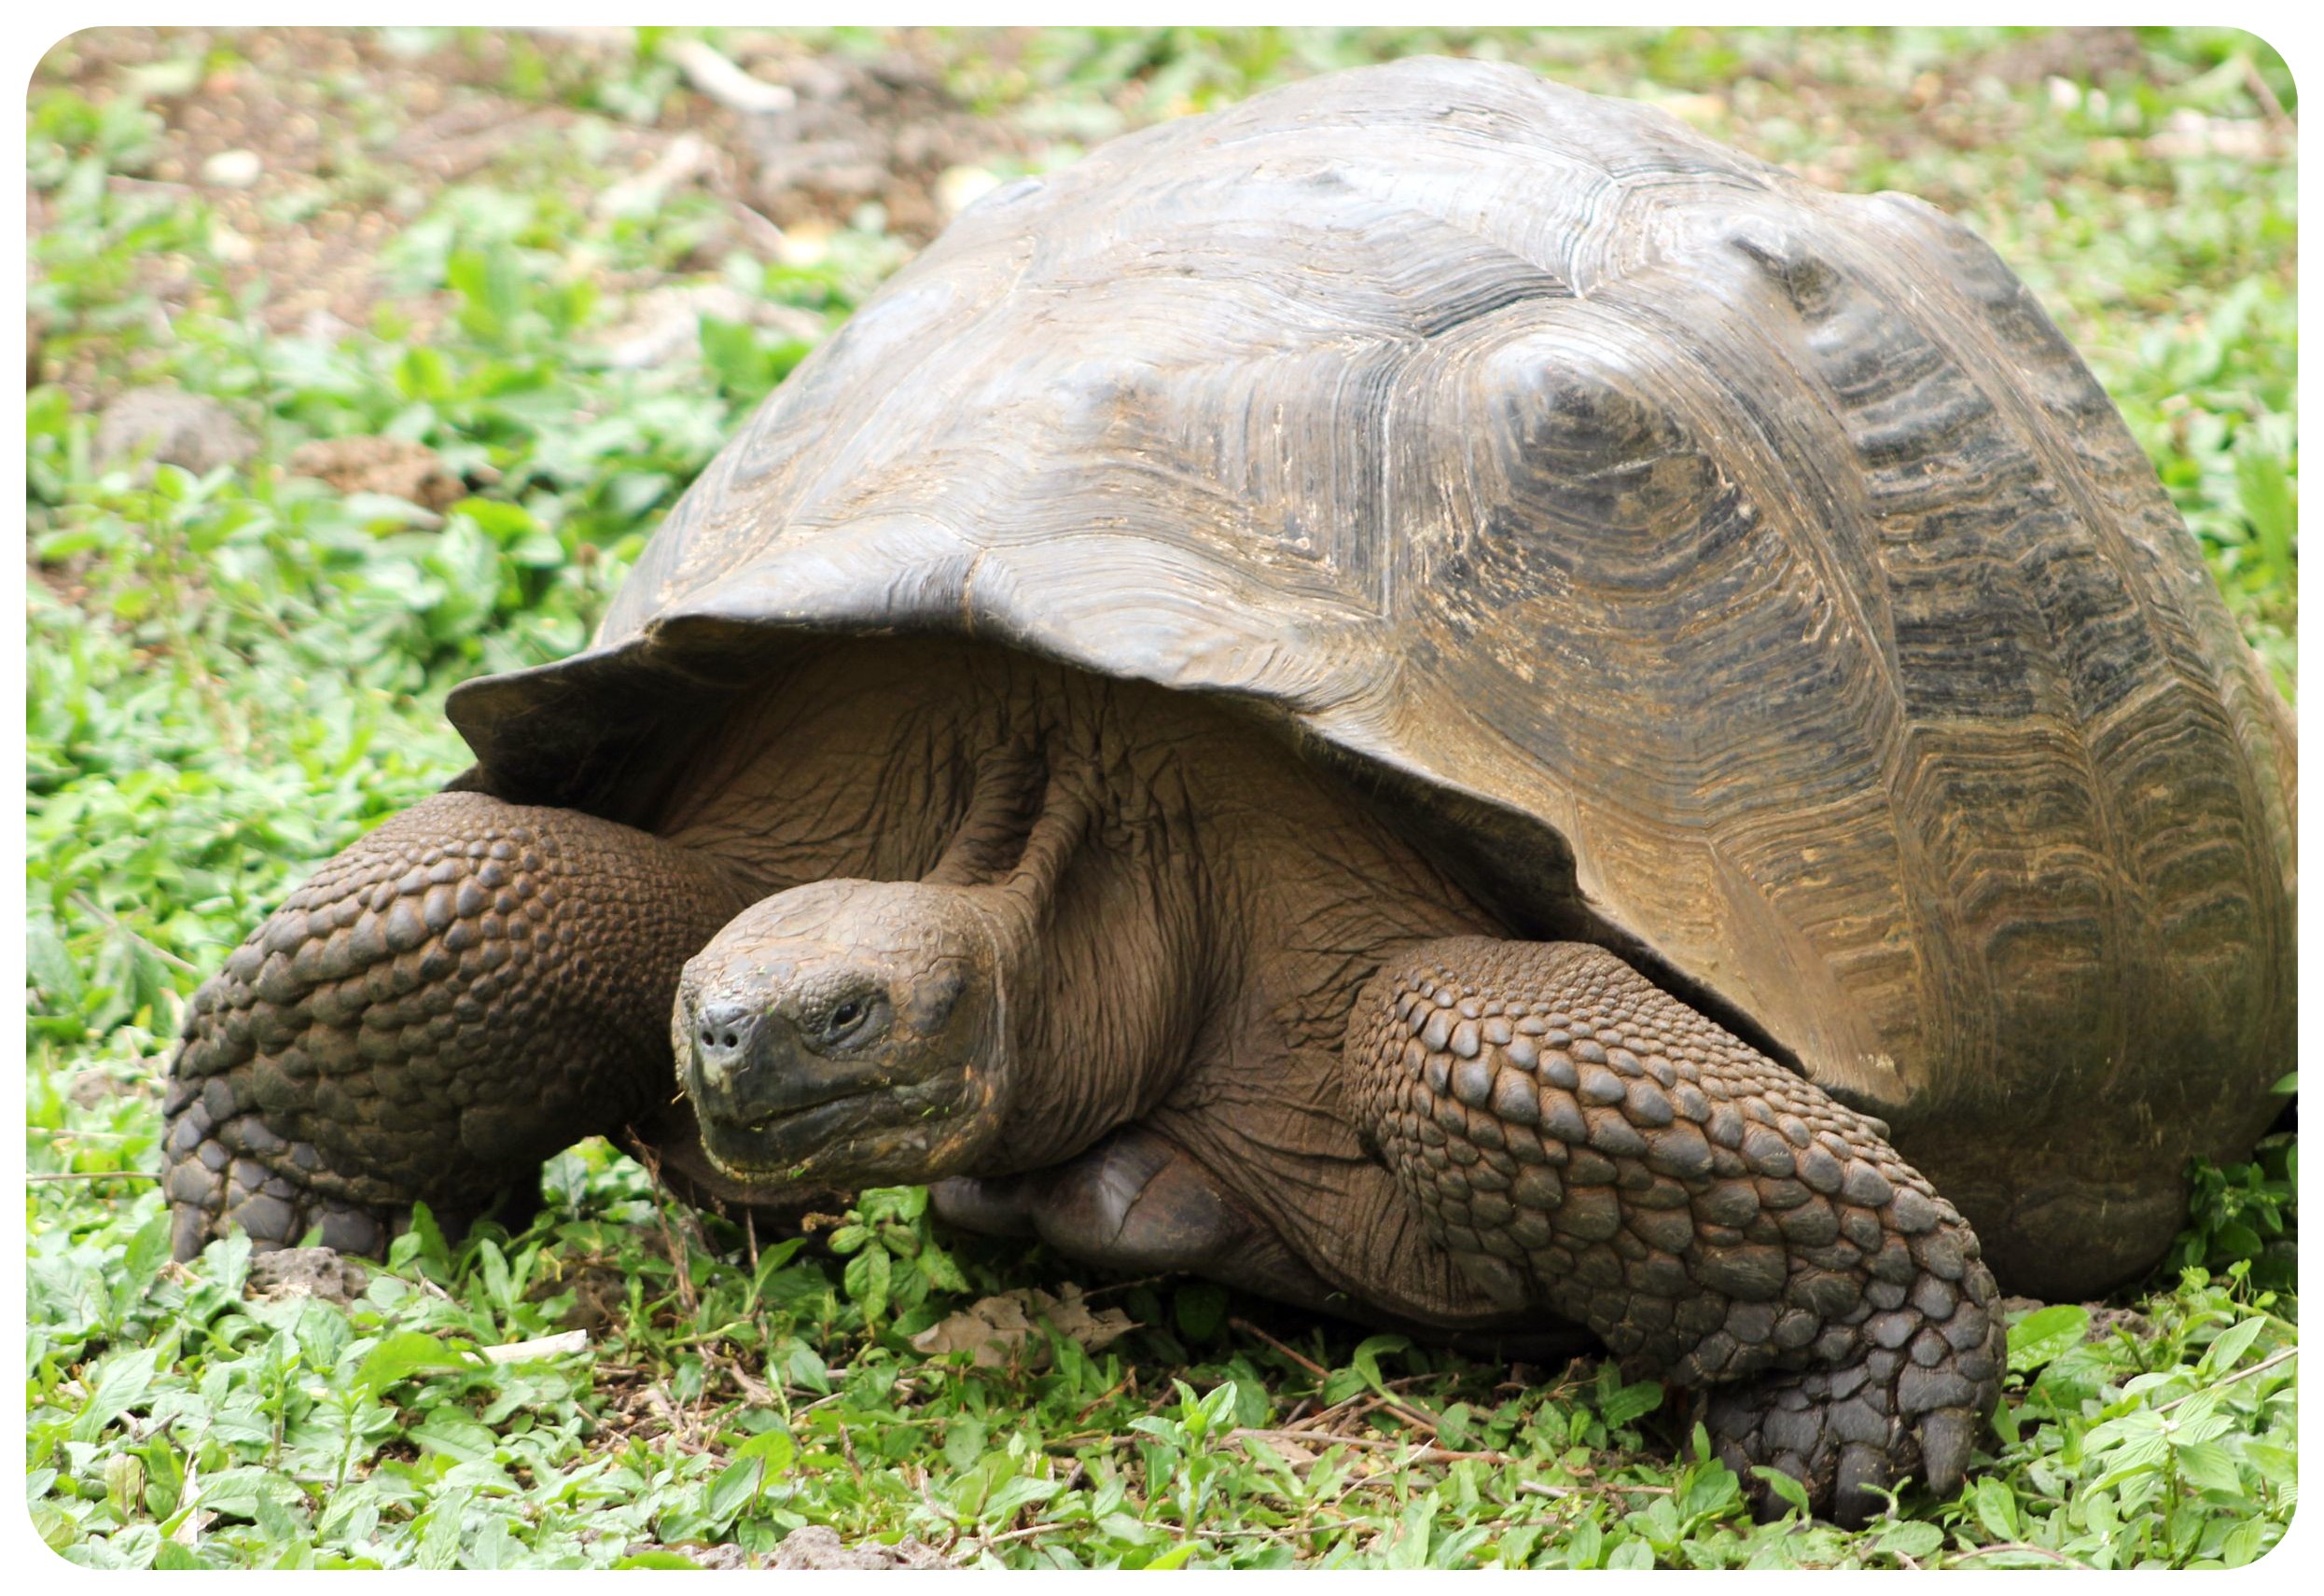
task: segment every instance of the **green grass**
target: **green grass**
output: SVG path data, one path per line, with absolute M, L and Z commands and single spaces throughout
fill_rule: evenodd
M 219 35 L 130 71 L 43 70 L 28 103 L 40 379 L 29 395 L 27 1497 L 40 1535 L 91 1566 L 580 1566 L 767 1550 L 801 1523 L 830 1523 L 848 1541 L 913 1535 L 964 1562 L 1013 1566 L 2184 1565 L 2247 1562 L 2275 1543 L 2295 1506 L 2294 1139 L 2279 1136 L 2234 1170 L 2198 1172 L 2187 1235 L 2155 1281 L 2111 1308 L 2044 1307 L 2012 1330 L 2012 1385 L 1988 1464 L 1955 1500 L 1906 1488 L 1894 1515 L 1853 1535 L 1800 1518 L 1755 1527 L 1678 1397 L 1593 1364 L 1518 1371 L 1287 1314 L 1196 1283 L 1079 1281 L 1137 1325 L 1101 1349 L 1045 1332 L 995 1368 L 916 1352 L 910 1337 L 989 1293 L 1080 1278 L 1041 1254 L 953 1243 L 928 1229 L 917 1192 L 874 1193 L 816 1248 L 755 1247 L 725 1223 L 662 1208 L 636 1166 L 592 1144 L 553 1163 L 539 1221 L 518 1236 L 486 1226 L 453 1248 L 422 1226 L 349 1308 L 245 1297 L 244 1244 L 220 1242 L 189 1269 L 167 1263 L 155 1143 L 168 1045 L 192 987 L 310 867 L 466 763 L 439 709 L 452 683 L 577 648 L 661 516 L 757 399 L 910 252 L 856 213 L 803 265 L 720 244 L 718 202 L 692 189 L 641 210 L 597 207 L 621 130 L 677 118 L 686 94 L 653 35 L 608 49 L 423 35 L 396 40 L 479 92 L 572 114 L 583 132 L 508 147 L 404 207 L 390 143 L 408 115 L 358 74 L 330 83 L 353 138 L 303 205 L 374 201 L 400 218 L 377 251 L 383 290 L 361 331 L 285 329 L 214 204 L 148 180 L 173 148 L 194 80 L 251 66 L 249 37 Z M 2289 690 L 2296 627 L 2295 215 L 2291 80 L 2267 48 L 2237 33 L 2151 34 L 2139 69 L 2081 74 L 2053 38 L 1956 31 L 1459 35 L 1069 30 L 919 38 L 956 97 L 1017 133 L 993 165 L 1059 163 L 1110 133 L 1313 71 L 1438 47 L 1523 60 L 1588 88 L 1662 100 L 1711 132 L 1844 187 L 1915 191 L 1964 215 L 2025 274 L 2113 392 L 2209 556 L 2235 614 Z M 202 478 L 98 462 L 93 414 L 113 392 L 160 381 L 226 401 L 259 439 L 251 460 Z M 424 441 L 475 487 L 434 521 L 398 500 L 341 494 L 285 469 L 302 442 L 375 434 Z M 624 290 L 715 281 L 792 313 L 708 327 L 703 353 L 639 370 L 603 354 Z M 587 1349 L 492 1364 L 478 1350 L 548 1335 L 589 1325 Z M 859 56 L 884 41 L 844 32 L 814 42 Z

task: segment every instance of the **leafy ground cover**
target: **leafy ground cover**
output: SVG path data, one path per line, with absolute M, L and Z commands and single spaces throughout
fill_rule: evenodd
M 1980 1478 L 1952 1501 L 1906 1488 L 1891 1516 L 1855 1534 L 1791 1516 L 1755 1526 L 1680 1398 L 1594 1363 L 1513 1368 L 1287 1314 L 1197 1283 L 1081 1280 L 1041 1254 L 956 1243 L 930 1229 L 917 1191 L 871 1192 L 812 1241 L 771 1244 L 663 1202 L 638 1166 L 592 1143 L 551 1163 L 537 1221 L 448 1242 L 424 1223 L 379 1268 L 302 1295 L 224 1241 L 189 1267 L 169 1262 L 156 1167 L 160 1085 L 185 997 L 297 877 L 466 763 L 438 711 L 452 682 L 577 648 L 658 520 L 744 413 L 966 198 L 1125 129 L 1315 71 L 1430 49 L 1515 58 L 1587 88 L 1655 99 L 1710 132 L 1838 186 L 1914 191 L 1966 216 L 2020 269 L 2114 393 L 2206 548 L 2234 611 L 2289 691 L 2296 615 L 2294 86 L 2272 50 L 2246 34 L 1890 32 L 1479 35 L 1063 30 L 1041 34 L 709 35 L 722 58 L 795 94 L 770 124 L 706 94 L 694 35 L 83 33 L 50 52 L 28 99 L 34 270 L 28 406 L 27 1495 L 38 1534 L 90 1566 L 731 1566 L 796 1554 L 822 1526 L 856 1549 L 1002 1566 L 2237 1565 L 2273 1547 L 2295 1507 L 2294 1136 L 2272 1137 L 2245 1166 L 2196 1172 L 2187 1235 L 2152 1282 L 2111 1304 L 2020 1304 L 2009 1398 Z M 200 439 L 160 465 L 122 451 L 122 395 L 164 386 Z M 940 1346 L 994 1298 L 1031 1314 L 981 1361 Z

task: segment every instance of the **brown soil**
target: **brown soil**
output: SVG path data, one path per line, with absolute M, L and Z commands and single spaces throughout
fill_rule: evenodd
M 782 227 L 827 229 L 854 221 L 878 224 L 919 245 L 946 220 L 939 185 L 947 171 L 1023 157 L 1027 146 L 1004 123 L 962 109 L 908 40 L 870 60 L 812 52 L 801 40 L 772 31 L 729 41 L 734 65 L 792 92 L 792 106 L 772 115 L 743 115 L 680 80 L 663 95 L 650 127 L 566 103 L 585 83 L 638 79 L 626 30 L 460 31 L 420 49 L 386 30 L 104 28 L 77 33 L 51 50 L 37 74 L 102 103 L 128 90 L 137 74 L 200 62 L 192 86 L 149 100 L 162 125 L 158 148 L 143 173 L 113 179 L 118 188 L 209 204 L 224 224 L 230 288 L 262 276 L 270 288 L 261 313 L 274 331 L 363 329 L 389 292 L 377 271 L 382 247 L 452 187 L 522 171 L 528 192 L 548 180 L 579 206 L 619 180 L 648 171 L 689 133 L 702 141 L 702 158 L 676 180 L 717 196 L 729 221 L 679 269 L 703 269 L 730 248 L 779 248 Z M 146 263 L 141 285 L 174 314 L 203 291 L 188 261 L 158 257 Z M 32 381 L 65 381 L 90 401 L 92 375 L 35 352 Z M 407 298 L 396 306 L 424 334 L 444 307 Z M 50 197 L 28 196 L 28 229 L 36 234 L 50 221 Z M 638 292 L 655 284 L 625 281 L 607 287 Z

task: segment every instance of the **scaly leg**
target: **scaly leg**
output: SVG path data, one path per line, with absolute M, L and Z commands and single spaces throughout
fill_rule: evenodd
M 1591 945 L 1457 938 L 1422 944 L 1383 970 L 1358 998 L 1347 1036 L 1365 1130 L 1438 1238 L 1482 1284 L 1588 1324 L 1632 1373 L 1709 1389 L 1708 1431 L 1764 1510 L 1769 1497 L 1747 1465 L 1771 1464 L 1802 1481 L 1817 1509 L 1855 1524 L 1879 1509 L 1873 1489 L 1913 1473 L 1941 1492 L 1955 1491 L 1997 1397 L 2006 1345 L 1994 1283 L 1968 1225 L 1886 1144 L 1884 1126 L 1838 1103 Z
M 443 794 L 395 817 L 328 862 L 244 944 L 192 1000 L 166 1099 L 165 1173 L 176 1256 L 187 1258 L 229 1223 L 266 1248 L 294 1244 L 312 1226 L 341 1250 L 380 1254 L 420 1200 L 459 1226 L 536 1177 L 541 1160 L 579 1138 L 646 1119 L 676 1090 L 666 1030 L 680 967 L 745 901 L 711 861 L 630 828 L 563 810 L 515 807 L 479 794 Z

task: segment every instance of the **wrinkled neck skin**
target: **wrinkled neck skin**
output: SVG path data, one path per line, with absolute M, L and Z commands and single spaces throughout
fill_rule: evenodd
M 1200 950 L 1198 852 L 1182 823 L 1184 806 L 1157 804 L 1140 782 L 1167 753 L 1138 749 L 1117 714 L 1112 685 L 995 649 L 887 640 L 835 647 L 783 676 L 734 715 L 676 790 L 695 796 L 662 818 L 662 835 L 721 857 L 758 897 L 825 879 L 919 880 L 957 890 L 985 916 L 1000 951 L 998 978 L 1008 1055 L 1001 1064 L 997 1116 L 964 1150 L 967 1165 L 932 1173 L 1013 1173 L 1063 1160 L 1149 1109 L 1169 1090 L 1186 1060 L 1208 978 Z
M 1007 652 L 957 644 L 885 639 L 830 647 L 736 713 L 675 790 L 690 796 L 655 828 L 673 840 L 716 854 L 760 896 L 819 879 L 919 880 L 964 891 L 995 926 L 1009 1048 L 990 1133 L 976 1136 L 947 1174 L 1004 1175 L 1057 1165 L 1132 1120 L 1156 1127 L 1231 1179 L 1254 1209 L 1329 1252 L 1345 1233 L 1351 1193 L 1381 1173 L 1357 1145 L 1341 1092 L 1338 1055 L 1353 995 L 1394 948 L 1424 937 L 1496 929 L 1463 895 L 1346 795 L 1324 784 L 1262 731 L 1223 710 L 1153 687 L 1106 681 Z M 1352 1254 L 1376 1243 L 1347 1237 Z

